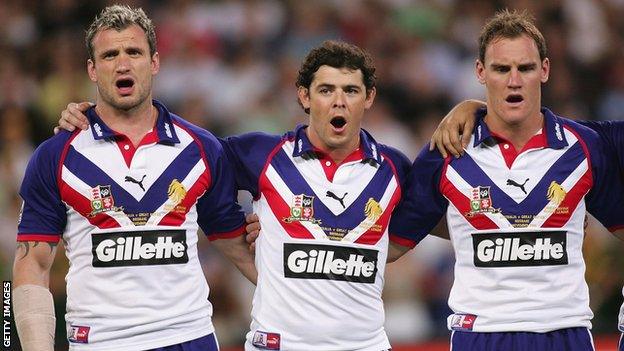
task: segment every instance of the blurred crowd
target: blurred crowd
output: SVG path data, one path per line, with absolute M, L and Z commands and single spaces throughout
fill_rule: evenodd
M 475 79 L 474 72 L 478 33 L 484 21 L 502 7 L 528 9 L 535 17 L 547 41 L 551 63 L 550 81 L 543 87 L 544 104 L 560 115 L 578 119 L 624 119 L 624 0 L 528 0 L 490 1 L 468 0 L 326 0 L 322 1 L 234 0 L 206 1 L 186 0 L 156 1 L 117 1 L 144 8 L 156 24 L 161 70 L 155 81 L 155 96 L 178 114 L 220 136 L 255 130 L 280 133 L 306 121 L 306 116 L 296 101 L 295 80 L 299 64 L 308 50 L 327 39 L 343 39 L 367 49 L 376 60 L 378 94 L 373 109 L 365 116 L 365 127 L 380 141 L 399 148 L 412 159 L 426 142 L 438 122 L 455 103 L 467 98 L 483 98 L 484 90 Z M 15 245 L 16 224 L 21 203 L 18 191 L 28 159 L 36 146 L 50 135 L 60 113 L 70 101 L 94 100 L 95 88 L 86 75 L 85 27 L 102 8 L 114 1 L 50 0 L 1 0 L 0 9 L 0 185 L 0 276 L 9 280 Z M 410 254 L 388 267 L 385 295 L 388 333 L 393 343 L 408 343 L 446 337 L 447 296 L 452 280 L 454 258 L 448 242 L 429 237 Z M 589 223 L 585 246 L 596 333 L 615 333 L 624 273 L 624 247 L 593 222 Z M 252 288 L 205 240 L 201 257 L 210 286 L 218 336 L 223 345 L 239 345 L 248 327 Z M 64 275 L 67 269 L 63 253 L 59 250 L 50 286 L 57 299 L 57 315 L 64 311 Z M 62 318 L 57 329 L 57 340 L 65 340 Z M 249 209 L 249 198 L 240 198 Z

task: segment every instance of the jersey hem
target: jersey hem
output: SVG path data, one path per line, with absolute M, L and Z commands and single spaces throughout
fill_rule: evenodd
M 193 340 L 214 333 L 214 328 L 208 328 L 206 329 L 196 330 L 182 335 L 176 334 L 175 336 L 146 342 L 126 344 L 121 345 L 117 343 L 115 345 L 105 346 L 95 346 L 87 344 L 82 344 L 70 343 L 69 347 L 69 351 L 119 351 L 122 345 L 124 351 L 140 351 L 163 347 L 174 345 Z M 150 334 L 157 334 L 160 332 L 157 331 Z

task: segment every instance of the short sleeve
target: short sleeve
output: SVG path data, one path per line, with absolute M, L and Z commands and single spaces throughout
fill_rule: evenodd
M 46 142 L 37 149 L 30 160 L 20 190 L 20 195 L 23 200 L 23 206 L 18 227 L 17 241 L 35 241 L 58 242 L 65 228 L 67 220 L 66 207 L 61 200 L 57 180 L 57 172 L 60 159 L 59 152 L 53 152 L 51 144 Z
M 400 245 L 407 246 L 414 246 L 428 234 L 438 223 L 446 212 L 449 203 L 440 192 L 440 183 L 441 175 L 444 165 L 444 160 L 437 151 L 430 151 L 426 145 L 417 157 L 412 166 L 404 187 L 404 194 L 398 206 L 393 213 L 389 226 L 390 240 Z
M 198 223 L 210 240 L 234 237 L 244 234 L 244 213 L 239 205 L 236 201 L 237 197 L 237 192 L 233 167 L 221 145 L 215 141 L 216 145 L 212 145 L 214 149 L 206 151 L 211 183 L 208 190 L 198 201 L 197 207 L 198 211 Z

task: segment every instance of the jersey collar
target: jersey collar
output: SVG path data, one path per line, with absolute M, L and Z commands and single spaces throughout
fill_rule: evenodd
M 294 131 L 294 138 L 295 146 L 293 152 L 293 157 L 309 157 L 311 156 L 316 157 L 316 152 L 318 149 L 313 146 L 306 133 L 307 125 L 298 125 Z M 363 161 L 373 161 L 380 165 L 381 162 L 381 156 L 379 153 L 379 148 L 378 144 L 370 134 L 363 129 L 360 129 L 360 147 L 363 157 Z
M 158 137 L 157 143 L 169 144 L 172 145 L 180 142 L 176 134 L 173 124 L 171 114 L 163 104 L 156 100 L 152 100 L 153 105 L 158 109 L 158 116 L 156 121 L 155 130 Z M 85 112 L 90 124 L 92 133 L 95 140 L 108 139 L 115 139 L 119 134 L 107 126 L 96 112 L 95 105 Z
M 541 111 L 544 116 L 544 125 L 543 132 L 546 136 L 546 147 L 554 149 L 560 149 L 569 146 L 568 145 L 563 128 L 563 123 L 561 117 L 557 116 L 547 108 L 543 107 L 542 106 Z M 482 143 L 489 145 L 493 145 L 497 143 L 498 138 L 489 130 L 487 125 L 484 120 L 487 110 L 483 108 L 477 111 L 476 114 L 477 121 L 473 130 L 474 138 L 474 142 L 473 146 L 476 147 Z

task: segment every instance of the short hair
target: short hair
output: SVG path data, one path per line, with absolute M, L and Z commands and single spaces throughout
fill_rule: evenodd
M 546 57 L 547 53 L 547 48 L 545 40 L 542 34 L 534 24 L 534 18 L 526 10 L 520 11 L 510 11 L 506 9 L 496 13 L 493 17 L 488 20 L 482 29 L 479 38 L 479 59 L 483 64 L 485 60 L 485 53 L 488 45 L 494 40 L 500 38 L 506 38 L 510 39 L 518 37 L 525 34 L 532 38 L 536 44 L 542 62 Z
M 367 95 L 375 86 L 376 79 L 374 62 L 369 53 L 355 45 L 340 41 L 328 40 L 311 50 L 304 60 L 299 70 L 296 82 L 297 87 L 309 88 L 313 80 L 315 74 L 321 66 L 325 65 L 336 68 L 347 68 L 353 70 L 361 70 Z M 305 109 L 305 113 L 309 113 L 309 109 Z
M 117 5 L 105 7 L 91 24 L 86 32 L 85 40 L 88 53 L 90 59 L 94 60 L 94 53 L 93 40 L 95 36 L 100 30 L 113 29 L 120 31 L 133 25 L 137 25 L 142 28 L 146 35 L 150 50 L 150 57 L 156 53 L 156 40 L 155 27 L 150 19 L 145 13 L 142 8 L 132 8 L 127 5 Z

